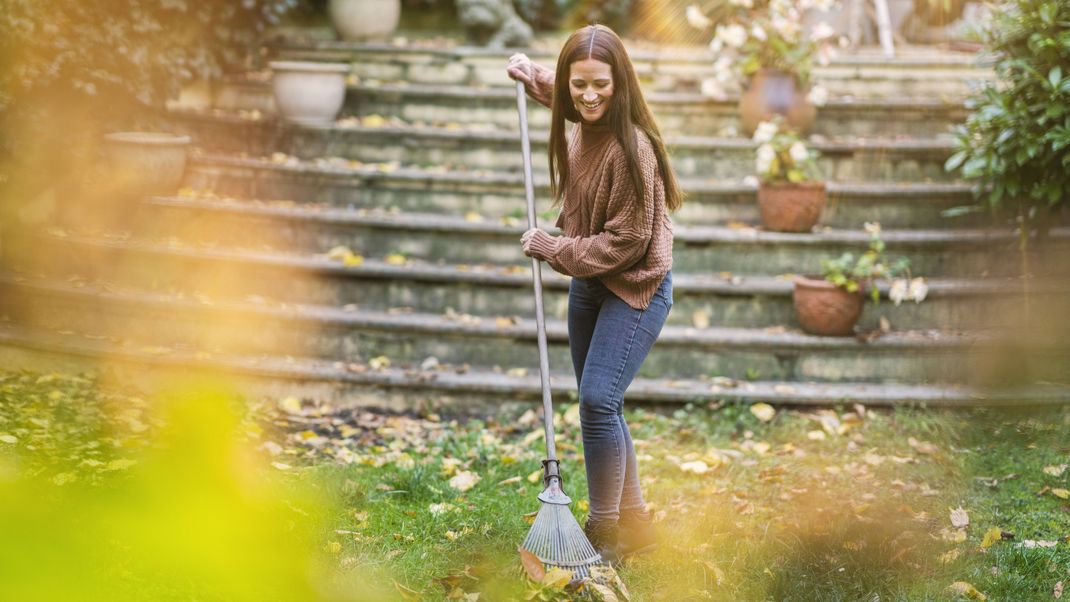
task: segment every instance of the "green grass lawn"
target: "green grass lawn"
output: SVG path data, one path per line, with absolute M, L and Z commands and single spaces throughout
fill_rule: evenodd
M 152 398 L 80 376 L 0 373 L 0 528 L 0 566 L 23 566 L 17 578 L 0 578 L 0 599 L 31 591 L 77 592 L 85 599 L 188 599 L 459 600 L 566 599 L 560 590 L 537 591 L 520 570 L 517 548 L 530 526 L 524 516 L 539 510 L 539 463 L 545 453 L 535 412 L 480 419 L 343 410 L 296 399 L 244 401 L 226 393 L 182 392 Z M 773 417 L 732 405 L 628 411 L 647 500 L 656 513 L 665 544 L 651 555 L 630 561 L 618 571 L 636 600 L 953 600 L 967 583 L 990 600 L 1050 600 L 1070 576 L 1070 485 L 1070 410 L 948 410 L 859 408 L 778 409 Z M 564 399 L 557 420 L 563 472 L 578 520 L 585 518 L 586 488 L 576 406 Z M 80 589 L 65 589 L 44 566 L 85 564 L 91 554 L 96 568 L 80 568 Z

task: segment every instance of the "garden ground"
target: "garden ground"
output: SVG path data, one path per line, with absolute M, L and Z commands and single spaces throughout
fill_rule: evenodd
M 479 419 L 420 413 L 393 415 L 362 409 L 341 409 L 297 398 L 246 400 L 208 385 L 149 395 L 104 383 L 92 375 L 0 372 L 0 525 L 7 534 L 0 546 L 0 565 L 14 569 L 0 583 L 4 599 L 52 599 L 71 594 L 83 599 L 216 599 L 429 600 L 566 599 L 564 590 L 532 584 L 520 567 L 517 548 L 536 509 L 543 444 L 535 411 Z M 1070 408 L 956 410 L 845 407 L 793 409 L 719 404 L 627 412 L 640 459 L 643 487 L 666 541 L 661 550 L 620 567 L 634 600 L 938 600 L 987 596 L 988 600 L 1047 600 L 1058 598 L 1070 576 L 1070 440 Z M 576 404 L 560 399 L 558 451 L 578 519 L 583 520 L 587 502 Z M 56 563 L 72 567 L 67 580 L 54 578 Z

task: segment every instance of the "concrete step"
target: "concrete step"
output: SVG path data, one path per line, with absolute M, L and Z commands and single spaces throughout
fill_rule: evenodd
M 53 281 L 11 279 L 4 282 L 3 311 L 16 324 L 114 339 L 140 349 L 180 349 L 218 354 L 265 354 L 367 362 L 385 355 L 393 364 L 419 364 L 431 355 L 448 364 L 467 364 L 484 369 L 538 369 L 534 319 L 508 317 L 491 320 L 454 315 L 377 312 L 328 306 L 297 304 L 279 306 L 233 301 L 207 302 L 187 296 L 132 290 L 100 290 Z M 701 375 L 774 380 L 836 382 L 966 383 L 973 371 L 972 354 L 996 343 L 989 335 L 936 331 L 896 331 L 866 343 L 856 338 L 818 337 L 782 328 L 761 329 L 714 327 L 701 330 L 667 325 L 644 364 L 640 375 L 649 378 L 698 379 Z M 551 365 L 565 372 L 570 365 L 565 323 L 547 320 Z
M 292 395 L 320 399 L 340 408 L 359 406 L 411 411 L 414 407 L 455 412 L 487 413 L 521 404 L 534 407 L 542 403 L 538 375 L 519 376 L 439 365 L 436 369 L 405 368 L 395 365 L 372 370 L 365 364 L 288 356 L 256 356 L 222 355 L 176 349 L 140 349 L 101 339 L 0 322 L 0 363 L 11 369 L 49 369 L 81 372 L 106 367 L 120 382 L 150 385 L 207 374 L 222 378 L 250 394 L 280 398 Z M 627 392 L 627 403 L 657 406 L 726 401 L 742 403 L 767 402 L 779 405 L 823 405 L 859 403 L 869 406 L 916 405 L 951 407 L 989 405 L 1014 406 L 1070 402 L 1070 390 L 1052 386 L 1006 391 L 985 391 L 957 385 L 925 385 L 712 380 L 708 379 L 682 380 L 637 378 Z M 556 404 L 573 402 L 577 390 L 572 376 L 558 373 L 550 378 Z
M 373 209 L 394 208 L 404 211 L 461 215 L 475 212 L 489 219 L 513 218 L 526 219 L 522 174 L 511 172 L 434 168 L 430 169 L 398 164 L 359 164 L 337 159 L 303 161 L 293 157 L 271 159 L 203 152 L 193 158 L 185 180 L 190 187 L 243 198 L 283 199 L 301 203 L 319 203 L 335 206 Z M 855 229 L 867 221 L 876 221 L 889 228 L 974 227 L 991 222 L 985 214 L 970 214 L 951 219 L 942 217 L 940 211 L 973 203 L 968 184 L 953 183 L 828 182 L 829 200 L 820 224 L 836 228 Z M 680 183 L 688 198 L 681 210 L 673 218 L 683 224 L 740 222 L 758 224 L 755 184 L 740 180 L 740 173 L 729 179 L 681 178 Z M 548 176 L 535 174 L 536 200 L 540 213 L 551 210 Z
M 428 46 L 380 44 L 358 44 L 328 40 L 291 39 L 274 41 L 267 46 L 271 55 L 284 60 L 307 60 L 351 63 L 353 75 L 363 80 L 404 81 L 412 83 L 493 86 L 510 86 L 504 67 L 512 50 L 499 50 L 458 46 Z M 965 96 L 977 82 L 995 78 L 987 61 L 973 54 L 936 51 L 930 48 L 903 48 L 897 58 L 887 59 L 877 52 L 839 53 L 827 66 L 815 65 L 813 79 L 830 88 L 834 93 L 870 97 L 885 95 L 942 95 Z M 662 48 L 654 50 L 633 48 L 628 52 L 641 80 L 649 89 L 665 90 L 698 89 L 699 81 L 713 76 L 714 56 L 705 48 Z M 556 64 L 556 50 L 561 46 L 559 39 L 525 51 L 533 60 L 551 67 Z
M 348 86 L 346 103 L 342 110 L 343 116 L 396 118 L 410 123 L 439 124 L 475 124 L 512 130 L 518 128 L 515 89 L 507 87 L 487 87 L 401 83 L 363 83 Z M 962 100 L 920 97 L 860 98 L 846 96 L 831 99 L 818 110 L 812 133 L 829 137 L 860 136 L 900 136 L 925 137 L 949 131 L 951 125 L 963 122 L 968 113 Z M 695 92 L 666 92 L 653 91 L 645 96 L 663 134 L 670 135 L 679 134 L 737 136 L 741 128 L 737 98 L 714 100 Z M 258 111 L 265 115 L 277 114 L 270 82 L 255 79 L 244 82 L 223 82 L 215 108 L 232 111 Z M 534 128 L 549 129 L 551 112 L 529 99 L 529 125 Z
M 51 277 L 99 287 L 134 286 L 147 290 L 192 293 L 206 300 L 244 300 L 268 304 L 300 303 L 341 307 L 352 306 L 377 312 L 410 311 L 433 314 L 460 313 L 491 319 L 498 316 L 534 315 L 530 266 L 442 265 L 413 261 L 398 266 L 370 256 L 358 265 L 345 265 L 339 260 L 317 255 L 228 248 L 112 240 L 86 237 L 43 235 L 33 247 L 56 258 Z M 790 277 L 680 272 L 674 272 L 674 310 L 670 313 L 669 324 L 702 329 L 703 324 L 728 327 L 796 327 L 791 297 L 793 287 Z M 930 279 L 928 297 L 922 304 L 908 303 L 896 306 L 887 300 L 887 289 L 883 287 L 881 304 L 868 303 L 859 325 L 860 331 L 876 329 L 882 316 L 897 330 L 1001 328 L 1010 324 L 1021 305 L 1021 285 L 1014 279 Z M 545 269 L 543 279 L 547 316 L 562 320 L 566 318 L 568 278 Z M 1036 296 L 1067 295 L 1066 288 L 1034 284 L 1032 293 Z
M 375 257 L 397 254 L 421 261 L 460 264 L 528 265 L 518 241 L 527 224 L 472 220 L 450 215 L 277 206 L 173 197 L 159 197 L 145 202 L 143 216 L 129 227 L 140 236 L 160 238 L 175 237 L 252 248 L 264 248 L 303 253 L 324 253 L 336 246 L 345 246 L 358 254 Z M 848 252 L 859 254 L 868 248 L 869 234 L 861 230 L 825 229 L 803 234 L 771 232 L 740 224 L 677 226 L 674 233 L 674 268 L 680 272 L 757 274 L 812 273 L 820 269 L 821 261 Z M 883 230 L 882 235 L 890 255 L 908 257 L 913 273 L 930 277 L 972 277 L 1013 275 L 1018 268 L 1017 261 L 999 261 L 1016 248 L 1017 240 L 1010 231 L 959 229 L 955 230 Z M 1062 249 L 1070 249 L 1070 232 L 1061 229 L 1052 232 Z M 548 219 L 542 226 L 557 234 Z
M 464 166 L 470 169 L 495 170 L 522 170 L 522 161 L 518 131 L 403 125 L 369 126 L 341 121 L 330 127 L 289 125 L 274 120 L 221 118 L 212 113 L 174 113 L 176 129 L 192 135 L 199 146 L 214 150 L 262 155 L 280 152 L 306 159 L 335 157 L 367 163 L 394 162 L 427 166 Z M 943 165 L 952 152 L 955 143 L 949 138 L 846 138 L 812 141 L 809 146 L 820 153 L 818 163 L 825 178 L 832 181 L 949 181 L 953 176 L 944 171 Z M 754 172 L 755 145 L 750 139 L 676 135 L 666 137 L 673 165 L 679 176 L 721 179 L 736 179 Z M 534 129 L 531 133 L 533 157 L 546 157 L 548 132 Z M 548 174 L 546 159 L 538 159 L 533 162 L 535 173 Z

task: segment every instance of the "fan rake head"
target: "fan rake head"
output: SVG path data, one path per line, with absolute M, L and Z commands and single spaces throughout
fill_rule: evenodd
M 574 579 L 583 579 L 589 577 L 591 567 L 603 563 L 601 555 L 595 550 L 569 508 L 571 500 L 562 490 L 560 476 L 552 475 L 547 478 L 547 487 L 539 496 L 542 505 L 528 534 L 523 543 L 523 547 L 532 553 L 547 567 L 558 567 L 571 571 Z

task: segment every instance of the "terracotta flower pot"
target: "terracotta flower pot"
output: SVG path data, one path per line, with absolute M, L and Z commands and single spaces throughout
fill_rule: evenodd
M 338 115 L 344 103 L 346 90 L 346 76 L 349 71 L 349 65 L 340 63 L 326 63 L 291 61 L 271 61 L 270 66 L 273 71 L 273 90 L 277 109 L 282 117 L 289 121 L 305 125 L 330 125 Z
M 800 277 L 794 279 L 793 301 L 796 318 L 803 330 L 812 334 L 826 336 L 848 336 L 852 334 L 854 327 L 861 315 L 865 299 L 862 292 L 851 293 L 823 279 L 816 277 Z
M 103 156 L 119 189 L 131 195 L 138 196 L 166 194 L 174 193 L 180 185 L 184 173 L 190 136 L 150 132 L 117 132 L 104 135 Z
M 343 40 L 363 42 L 374 41 L 384 41 L 392 35 L 398 26 L 400 14 L 400 0 L 329 0 L 328 11 L 333 26 Z
M 760 184 L 757 196 L 762 226 L 768 230 L 784 232 L 810 232 L 819 219 L 826 203 L 827 195 L 824 182 L 802 182 L 804 183 Z
M 800 90 L 794 74 L 782 71 L 769 69 L 761 69 L 752 76 L 746 90 L 741 96 L 739 107 L 743 130 L 746 135 L 751 136 L 760 122 L 772 120 L 776 115 L 781 115 L 787 125 L 801 134 L 807 132 L 816 117 L 816 109 L 807 99 L 805 90 Z

